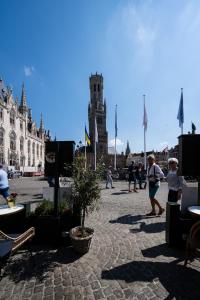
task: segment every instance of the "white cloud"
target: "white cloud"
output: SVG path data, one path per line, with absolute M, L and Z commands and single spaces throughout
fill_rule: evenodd
M 26 77 L 27 75 L 27 77 L 32 75 L 35 70 L 36 69 L 32 66 L 24 66 L 24 72 Z
M 123 146 L 124 144 L 120 139 L 116 139 L 116 146 Z M 111 146 L 115 146 L 115 139 L 113 139 L 109 141 L 109 145 Z

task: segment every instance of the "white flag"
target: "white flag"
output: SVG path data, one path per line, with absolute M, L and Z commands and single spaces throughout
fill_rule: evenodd
M 95 117 L 95 142 L 98 142 L 98 132 L 97 128 L 96 115 Z
M 143 122 L 144 129 L 147 130 L 147 121 L 148 123 L 147 116 L 147 115 L 145 103 L 144 101 L 144 109 Z

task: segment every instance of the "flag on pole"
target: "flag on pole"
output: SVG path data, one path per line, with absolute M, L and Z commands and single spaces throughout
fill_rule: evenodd
M 95 142 L 98 142 L 98 131 L 97 127 L 96 116 L 95 117 Z
M 177 118 L 179 121 L 179 127 L 181 127 L 182 129 L 184 121 L 184 117 L 183 102 L 183 89 L 181 89 L 181 96 L 180 100 L 178 113 Z
M 91 144 L 91 143 L 87 130 L 85 125 L 85 141 L 88 143 L 86 144 L 90 146 Z
M 117 106 L 116 104 L 115 113 L 115 139 L 117 136 L 118 131 L 117 122 Z
M 147 130 L 147 122 L 148 124 L 147 114 L 146 110 L 145 101 L 144 102 L 144 109 L 143 122 L 144 129 Z

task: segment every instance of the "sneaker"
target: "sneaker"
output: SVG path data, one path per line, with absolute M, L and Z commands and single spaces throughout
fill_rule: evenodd
M 161 208 L 158 213 L 158 215 L 162 215 L 164 213 L 165 209 L 163 208 Z
M 133 191 L 137 193 L 138 193 L 138 192 L 135 188 Z
M 153 211 L 151 211 L 151 212 L 146 214 L 146 216 L 155 216 L 157 214 Z
M 111 189 L 112 187 L 112 189 L 116 187 L 112 186 Z

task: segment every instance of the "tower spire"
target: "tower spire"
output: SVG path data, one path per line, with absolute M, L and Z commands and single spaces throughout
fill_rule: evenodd
M 23 114 L 25 114 L 28 110 L 26 101 L 25 86 L 23 82 L 22 87 L 21 102 L 20 101 L 19 111 Z
M 42 134 L 44 131 L 44 125 L 42 113 L 41 112 L 40 124 L 40 128 L 39 129 Z
M 25 88 L 24 82 L 23 81 L 22 87 L 21 102 L 20 106 L 23 107 L 27 107 L 26 99 Z

